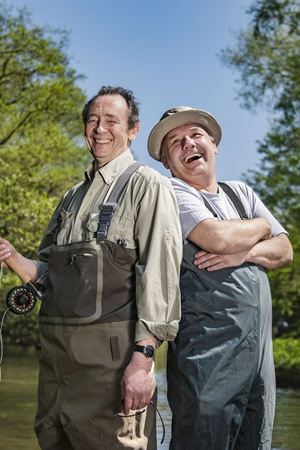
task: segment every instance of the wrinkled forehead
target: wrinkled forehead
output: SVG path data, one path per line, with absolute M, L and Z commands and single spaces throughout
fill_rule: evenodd
M 186 134 L 192 133 L 196 130 L 200 130 L 204 132 L 205 134 L 209 134 L 209 130 L 205 129 L 203 126 L 196 123 L 192 124 L 185 124 L 175 128 L 168 132 L 165 136 L 163 140 L 162 145 L 167 142 L 177 137 L 182 135 L 183 136 Z
M 125 100 L 121 95 L 117 94 L 113 94 L 109 95 L 103 95 L 96 97 L 89 107 L 88 115 L 98 115 L 96 114 L 114 115 L 112 116 L 120 115 L 128 117 L 128 108 L 127 104 Z

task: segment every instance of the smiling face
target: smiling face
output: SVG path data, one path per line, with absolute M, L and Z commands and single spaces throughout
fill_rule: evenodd
M 124 98 L 120 94 L 106 95 L 97 97 L 92 104 L 89 110 L 85 130 L 86 143 L 95 160 L 96 166 L 96 170 L 114 159 L 122 153 L 128 148 L 131 141 L 134 140 L 139 129 L 139 124 L 136 124 L 132 129 L 128 130 L 128 107 Z
M 215 165 L 215 157 L 217 153 L 217 148 L 215 143 L 206 131 L 197 124 L 187 124 L 174 129 L 165 136 L 162 147 L 162 153 L 161 160 L 166 168 L 170 169 L 173 176 L 178 178 L 186 182 L 199 190 L 206 190 L 210 191 L 216 188 Z

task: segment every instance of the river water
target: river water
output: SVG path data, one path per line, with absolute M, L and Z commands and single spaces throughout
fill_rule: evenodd
M 38 360 L 39 352 L 34 349 L 20 349 L 12 351 L 4 348 L 4 355 L 1 369 L 0 396 L 0 450 L 39 450 L 32 427 L 36 408 L 36 397 L 38 370 Z M 275 422 L 273 437 L 272 450 L 300 450 L 300 429 L 299 425 L 300 409 L 300 390 L 286 389 L 278 389 Z M 159 418 L 157 418 L 158 438 L 158 450 L 167 450 L 169 445 L 171 424 L 171 416 L 166 397 L 165 358 L 165 352 L 162 351 L 156 362 L 156 379 L 158 387 L 158 408 L 163 417 L 166 429 L 166 435 L 164 443 L 160 445 L 162 434 L 162 428 Z

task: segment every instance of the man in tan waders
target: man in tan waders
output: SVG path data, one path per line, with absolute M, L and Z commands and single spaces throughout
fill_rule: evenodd
M 87 450 L 140 449 L 156 449 L 156 411 L 149 401 L 155 402 L 156 389 L 153 374 L 155 349 L 162 340 L 173 341 L 176 335 L 180 316 L 179 269 L 182 254 L 180 225 L 175 197 L 169 180 L 148 167 L 135 163 L 129 148 L 139 129 L 138 107 L 132 92 L 119 87 L 114 88 L 105 86 L 84 106 L 83 115 L 86 142 L 94 160 L 84 173 L 84 181 L 71 188 L 64 196 L 53 214 L 38 251 L 40 261 L 31 261 L 19 254 L 8 241 L 0 239 L 0 262 L 11 256 L 44 291 L 40 313 L 40 329 L 41 349 L 38 403 L 35 428 L 41 448 L 58 450 L 79 449 Z
M 182 316 L 177 337 L 169 346 L 167 370 L 169 403 L 173 414 L 171 449 L 182 450 L 265 450 L 270 449 L 275 405 L 275 381 L 271 334 L 272 313 L 271 293 L 265 269 L 277 268 L 291 261 L 293 252 L 286 232 L 250 187 L 243 183 L 235 181 L 217 184 L 215 172 L 215 161 L 218 145 L 221 139 L 221 127 L 215 118 L 208 112 L 187 107 L 177 107 L 167 111 L 150 133 L 148 144 L 149 153 L 172 171 L 172 182 L 179 206 L 184 246 L 180 280 L 182 303 Z

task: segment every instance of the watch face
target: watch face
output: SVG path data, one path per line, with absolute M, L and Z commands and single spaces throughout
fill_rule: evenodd
M 154 357 L 154 355 L 155 351 L 153 346 L 151 345 L 142 346 L 140 345 L 136 345 L 135 351 L 143 353 L 146 358 L 150 358 Z
M 146 345 L 144 348 L 144 353 L 146 357 L 150 358 L 154 356 L 154 350 L 153 346 L 150 345 Z

